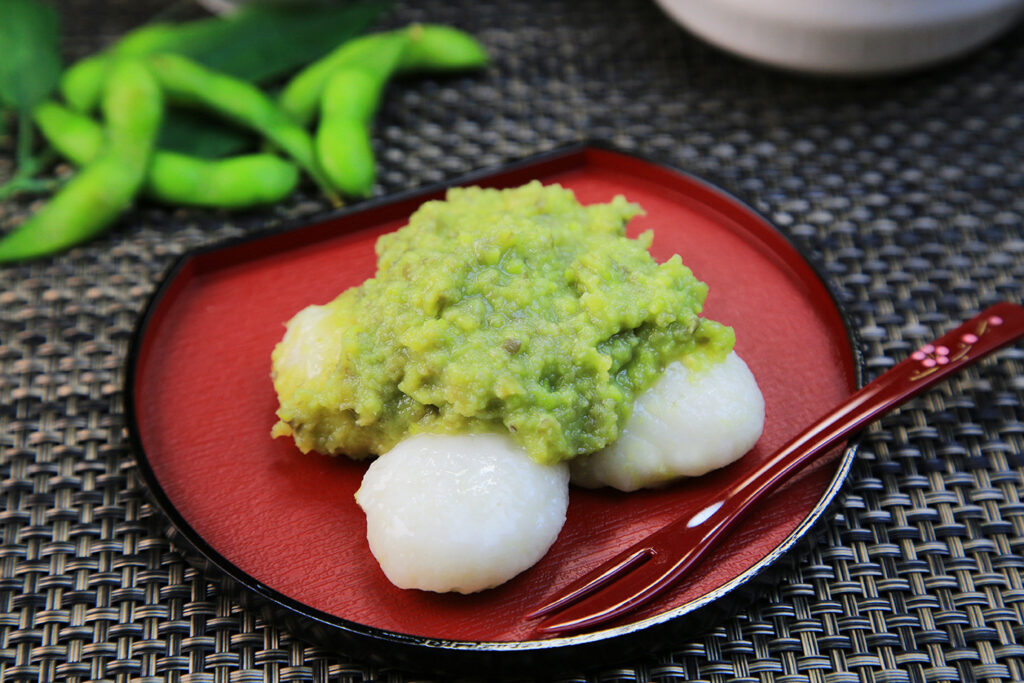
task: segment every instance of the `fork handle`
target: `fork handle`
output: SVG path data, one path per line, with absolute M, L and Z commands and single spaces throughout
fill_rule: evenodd
M 830 447 L 896 406 L 921 393 L 950 375 L 975 362 L 986 355 L 1024 335 L 1024 307 L 1008 302 L 1002 302 L 992 306 L 936 340 L 920 348 L 856 392 L 846 401 L 787 443 L 753 473 L 731 486 L 727 494 L 744 500 L 736 514 L 742 514 L 747 508 Z
M 1004 301 L 989 308 L 933 342 L 913 352 L 910 357 L 892 367 L 783 446 L 753 472 L 710 498 L 697 514 L 675 520 L 568 585 L 552 601 L 528 614 L 528 618 L 549 616 L 537 630 L 548 635 L 566 633 L 592 627 L 622 616 L 653 599 L 686 575 L 718 540 L 760 500 L 793 474 L 851 434 L 895 406 L 915 396 L 955 372 L 1024 335 L 1024 307 Z M 633 581 L 633 587 L 616 586 L 635 566 L 651 560 L 663 565 L 648 582 Z M 693 539 L 689 546 L 679 549 L 682 539 Z M 583 604 L 574 604 L 590 596 Z

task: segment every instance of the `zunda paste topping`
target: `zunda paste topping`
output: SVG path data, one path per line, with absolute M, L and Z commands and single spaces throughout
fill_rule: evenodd
M 733 329 L 699 316 L 708 290 L 675 255 L 659 265 L 649 253 L 653 235 L 647 231 L 634 239 L 626 236 L 626 224 L 643 210 L 619 195 L 607 204 L 581 205 L 569 189 L 535 181 L 515 189 L 453 188 L 443 200 L 423 203 L 403 229 L 379 237 L 377 275 L 317 309 L 311 338 L 298 343 L 316 358 L 317 372 L 305 377 L 295 363 L 285 363 L 289 336 L 273 351 L 274 381 L 280 403 L 273 435 L 291 435 L 301 450 L 360 457 L 384 453 L 409 434 L 509 432 L 538 463 L 554 463 L 598 450 L 618 438 L 636 396 L 650 386 L 668 363 L 679 359 L 694 368 L 722 360 L 734 345 Z M 289 335 L 298 324 L 301 313 L 289 325 Z

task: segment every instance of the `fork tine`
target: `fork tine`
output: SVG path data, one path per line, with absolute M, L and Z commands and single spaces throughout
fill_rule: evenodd
M 528 617 L 549 616 L 538 625 L 538 632 L 547 635 L 562 634 L 607 622 L 646 602 L 659 594 L 692 568 L 720 539 L 727 526 L 716 514 L 721 507 L 717 502 L 703 507 L 697 514 L 677 519 L 570 584 L 554 601 L 531 613 Z M 559 616 L 550 616 L 561 609 Z
M 595 572 L 591 572 L 574 581 L 561 591 L 559 598 L 527 614 L 525 618 L 530 619 L 536 618 L 550 614 L 597 591 L 602 587 L 646 560 L 655 554 L 655 550 L 650 547 L 643 547 L 639 548 L 631 547 L 621 554 L 621 559 L 613 560 L 611 566 L 604 562 Z
M 579 630 L 607 622 L 629 611 L 653 597 L 671 585 L 678 576 L 687 570 L 701 557 L 702 553 L 686 553 L 683 557 L 669 552 L 660 552 L 653 548 L 646 548 L 647 552 L 642 564 L 638 568 L 635 563 L 616 572 L 617 579 L 612 583 L 608 577 L 598 586 L 592 586 L 596 581 L 586 576 L 579 581 L 591 587 L 584 593 L 580 588 L 572 592 L 574 604 L 541 622 L 537 627 L 538 632 L 545 635 L 557 635 Z M 562 598 L 542 608 L 544 614 L 550 614 L 571 601 Z M 624 563 L 618 563 L 616 567 L 622 567 Z

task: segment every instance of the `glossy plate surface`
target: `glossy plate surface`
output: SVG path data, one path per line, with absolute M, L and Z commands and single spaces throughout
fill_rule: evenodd
M 381 202 L 314 224 L 192 254 L 182 259 L 155 294 L 133 340 L 127 394 L 129 421 L 142 474 L 157 501 L 185 542 L 202 554 L 202 559 L 320 640 L 399 662 L 432 661 L 444 669 L 465 664 L 542 661 L 617 652 L 611 642 L 635 642 L 729 595 L 774 562 L 804 534 L 836 492 L 853 452 L 838 451 L 777 493 L 726 540 L 690 581 L 653 605 L 602 631 L 546 641 L 537 637 L 523 615 L 568 581 L 685 511 L 693 489 L 713 487 L 747 469 L 857 387 L 858 365 L 843 317 L 815 271 L 777 231 L 734 198 L 688 175 L 612 151 L 582 146 L 469 179 L 476 184 L 506 187 L 537 179 L 570 187 L 583 203 L 606 202 L 619 193 L 643 206 L 647 214 L 632 221 L 629 234 L 654 230 L 653 254 L 661 261 L 676 252 L 711 287 L 704 314 L 736 328 L 738 352 L 752 368 L 766 398 L 766 429 L 756 448 L 732 466 L 712 475 L 657 491 L 630 494 L 573 490 L 567 522 L 554 547 L 540 563 L 502 587 L 469 597 L 398 590 L 387 581 L 368 550 L 363 514 L 353 500 L 366 464 L 299 452 L 289 440 L 269 438 L 277 403 L 269 376 L 271 350 L 284 333 L 283 323 L 304 306 L 323 303 L 374 274 L 376 236 L 401 226 L 420 203 L 444 193 L 438 189 Z

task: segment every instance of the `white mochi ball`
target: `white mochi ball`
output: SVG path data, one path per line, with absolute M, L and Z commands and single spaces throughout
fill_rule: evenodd
M 536 463 L 509 436 L 492 434 L 468 435 L 416 435 L 405 440 L 370 464 L 355 498 L 366 514 L 369 547 L 389 580 L 398 587 L 431 591 L 470 593 L 500 585 L 536 563 L 553 544 L 564 523 L 568 504 L 568 467 L 564 464 L 546 466 Z
M 765 415 L 764 399 L 750 370 L 737 354 L 733 351 L 722 362 L 695 373 L 677 361 L 669 365 L 660 379 L 636 399 L 632 415 L 628 420 L 619 439 L 596 453 L 576 458 L 571 463 L 572 483 L 588 488 L 610 486 L 625 492 L 658 486 L 682 477 L 695 477 L 729 464 L 749 451 L 761 436 Z
M 327 306 L 311 305 L 298 312 L 286 324 L 286 332 L 272 354 L 272 372 L 275 388 L 281 397 L 289 395 L 308 380 L 328 371 L 337 360 L 340 349 L 336 341 L 340 337 L 330 315 L 330 310 Z

